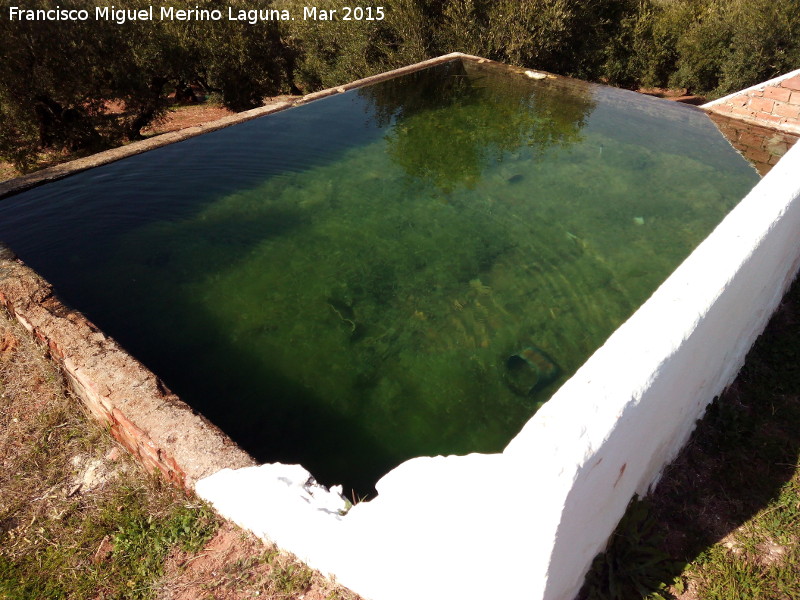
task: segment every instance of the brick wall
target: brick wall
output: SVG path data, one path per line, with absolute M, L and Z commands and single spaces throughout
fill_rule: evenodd
M 777 78 L 719 99 L 702 106 L 706 110 L 757 124 L 800 134 L 800 69 Z
M 762 176 L 766 175 L 778 161 L 797 141 L 800 134 L 785 131 L 781 131 L 718 113 L 712 112 L 709 115 L 718 128 L 734 147 L 738 151 L 751 163 Z
M 194 482 L 224 468 L 238 468 L 255 464 L 251 458 L 213 425 L 172 394 L 157 377 L 100 331 L 80 313 L 63 305 L 54 294 L 51 286 L 17 258 L 9 248 L 0 243 L 0 310 L 6 310 L 14 317 L 45 347 L 64 375 L 71 388 L 94 416 L 109 429 L 111 434 L 150 471 L 160 471 L 166 479 L 184 488 L 193 489 Z

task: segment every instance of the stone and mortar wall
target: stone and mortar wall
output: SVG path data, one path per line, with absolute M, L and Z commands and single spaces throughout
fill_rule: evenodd
M 9 248 L 0 245 L 0 306 L 13 316 L 44 346 L 61 369 L 72 390 L 84 403 L 95 418 L 110 428 L 110 433 L 150 471 L 159 471 L 169 480 L 186 489 L 192 489 L 196 481 L 225 467 L 236 468 L 252 465 L 254 461 L 215 426 L 195 413 L 166 388 L 156 376 L 123 350 L 82 315 L 62 304 L 54 294 L 51 286 L 17 258 Z
M 779 77 L 713 101 L 702 106 L 705 110 L 729 116 L 753 123 L 796 133 L 800 133 L 800 69 Z
M 762 177 L 767 174 L 796 142 L 800 134 L 786 131 L 781 131 L 710 111 L 709 116 L 721 132 L 738 152 L 742 154 L 756 169 Z

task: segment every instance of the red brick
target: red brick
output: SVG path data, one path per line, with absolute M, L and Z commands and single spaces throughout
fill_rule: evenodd
M 754 118 L 754 112 L 748 108 L 734 107 L 731 110 L 731 114 L 740 116 Z
M 776 87 L 771 86 L 764 89 L 764 97 L 784 102 L 788 102 L 790 98 L 792 91 L 786 88 Z
M 747 124 L 747 131 L 753 135 L 763 138 L 773 135 L 775 132 L 762 126 L 754 123 Z
M 795 105 L 800 105 L 800 91 L 793 91 L 790 98 L 789 103 Z
M 754 165 L 757 170 L 762 177 L 764 176 L 771 170 L 772 166 L 764 163 L 754 163 Z
M 723 131 L 724 132 L 721 132 L 726 139 L 733 145 L 736 146 L 737 144 L 736 136 L 733 134 L 729 134 Z
M 781 156 L 775 155 L 771 155 L 769 159 L 768 164 L 773 165 L 778 164 L 776 163 L 780 160 Z
M 746 94 L 740 94 L 733 97 L 726 101 L 726 103 L 729 103 L 734 106 L 745 106 L 748 101 L 749 101 L 750 97 Z
M 776 115 L 766 114 L 757 114 L 757 119 L 774 124 L 779 124 L 785 122 L 785 118 Z
M 733 143 L 738 141 L 739 136 L 740 132 L 732 128 L 720 128 L 721 133 L 730 141 Z
M 715 124 L 720 131 L 727 137 L 736 137 L 738 133 L 736 129 L 729 124 L 725 123 L 715 122 Z
M 763 146 L 764 140 L 763 136 L 756 135 L 752 133 L 748 132 L 742 132 L 738 140 L 743 144 L 750 147 L 756 148 L 760 148 Z
M 746 157 L 751 160 L 757 162 L 768 163 L 769 158 L 770 154 L 762 150 L 748 150 L 746 153 Z
M 766 98 L 751 98 L 749 104 L 749 108 L 754 111 L 768 113 L 772 113 L 774 102 L 773 100 Z
M 776 102 L 773 110 L 773 114 L 792 119 L 797 119 L 800 114 L 800 107 L 788 104 L 781 102 Z
M 785 80 L 780 83 L 780 86 L 791 90 L 800 91 L 800 75 L 796 75 L 792 77 Z

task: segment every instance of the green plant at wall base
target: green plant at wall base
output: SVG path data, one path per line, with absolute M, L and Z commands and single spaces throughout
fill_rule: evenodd
M 271 576 L 277 590 L 285 595 L 288 595 L 305 592 L 311 585 L 313 576 L 313 572 L 307 567 L 301 564 L 289 564 L 285 566 L 277 567 L 273 572 Z
M 667 589 L 670 584 L 679 591 L 681 587 L 681 581 L 673 581 L 675 574 L 680 572 L 683 565 L 677 564 L 662 551 L 663 536 L 657 531 L 656 522 L 650 511 L 649 501 L 634 496 L 612 537 L 606 550 L 595 558 L 580 595 L 580 600 L 627 600 L 645 598 L 649 600 L 664 600 L 674 597 Z
M 171 549 L 177 547 L 187 552 L 197 552 L 202 548 L 216 529 L 216 523 L 212 510 L 206 506 L 179 505 L 172 508 L 168 514 L 159 518 L 144 511 L 131 510 L 127 515 L 121 518 L 116 531 L 112 536 L 113 556 L 119 570 L 127 576 L 127 584 L 130 589 L 126 597 L 133 598 L 148 598 L 150 588 L 140 583 L 151 581 L 154 575 L 162 572 L 164 560 Z
M 189 504 L 179 500 L 174 490 L 163 488 L 156 504 L 148 503 L 146 489 L 123 485 L 119 490 L 104 497 L 96 508 L 79 497 L 75 498 L 71 506 L 64 508 L 61 519 L 53 520 L 43 519 L 34 539 L 35 549 L 24 555 L 6 555 L 0 549 L 0 600 L 39 598 L 50 600 L 79 600 L 97 598 L 99 592 L 108 598 L 124 598 L 128 600 L 143 600 L 152 596 L 153 586 L 162 573 L 166 556 L 174 549 L 197 553 L 217 528 L 216 518 L 208 506 Z M 108 558 L 95 562 L 91 557 L 104 539 L 112 543 Z M 48 544 L 47 540 L 63 540 L 67 528 L 71 533 L 70 544 Z M 167 485 L 154 482 L 153 489 Z M 0 546 L 7 541 L 0 536 Z

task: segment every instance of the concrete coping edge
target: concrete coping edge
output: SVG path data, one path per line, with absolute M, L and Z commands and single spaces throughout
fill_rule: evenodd
M 81 313 L 67 307 L 54 295 L 52 286 L 14 255 L 11 249 L 0 242 L 0 310 L 6 309 L 47 351 L 62 372 L 69 387 L 77 395 L 94 418 L 107 427 L 112 435 L 149 471 L 160 471 L 166 479 L 185 489 L 194 489 L 195 482 L 224 468 L 238 468 L 255 465 L 255 461 L 218 428 L 179 399 L 158 377 L 101 331 Z

